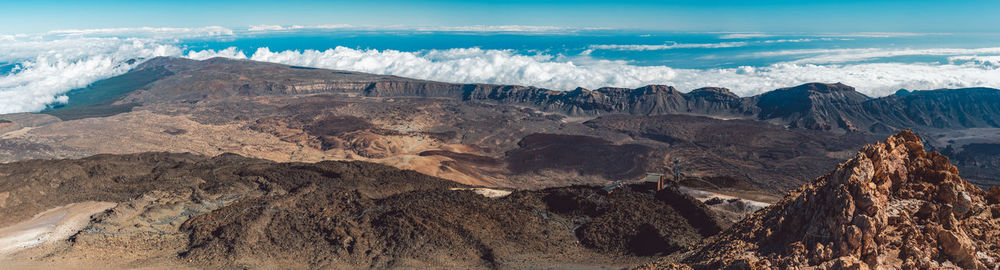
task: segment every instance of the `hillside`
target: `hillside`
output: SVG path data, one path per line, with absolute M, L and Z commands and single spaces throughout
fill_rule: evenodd
M 654 256 L 689 249 L 700 240 L 721 230 L 724 226 L 701 203 L 672 189 L 657 192 L 637 187 L 622 189 L 609 195 L 597 187 L 576 186 L 517 192 L 501 197 L 487 197 L 451 181 L 371 163 L 359 162 L 279 163 L 228 154 L 212 157 L 184 154 L 146 153 L 131 155 L 102 155 L 72 160 L 31 161 L 0 164 L 0 212 L 0 242 L 13 249 L 0 250 L 3 263 L 29 261 L 40 265 L 61 266 L 80 260 L 85 265 L 164 267 L 171 265 L 194 268 L 287 268 L 403 268 L 429 264 L 465 268 L 514 268 L 568 265 L 621 266 L 650 260 Z M 67 234 L 29 229 L 40 221 L 63 225 L 71 220 L 56 216 L 39 221 L 29 220 L 38 213 L 61 211 L 86 218 Z M 46 240 L 40 243 L 22 237 L 37 233 Z
M 856 156 L 822 177 L 790 193 L 779 202 L 750 216 L 683 257 L 679 262 L 697 269 L 716 269 L 725 268 L 756 269 L 816 267 L 820 269 L 871 269 L 888 268 L 911 269 L 994 269 L 1000 265 L 1000 244 L 995 240 L 1000 238 L 1000 188 L 993 188 L 989 194 L 959 177 L 957 168 L 944 156 L 935 152 L 925 152 L 919 137 L 909 131 L 904 131 L 878 144 L 867 146 Z M 679 266 L 670 262 L 661 262 L 658 267 Z

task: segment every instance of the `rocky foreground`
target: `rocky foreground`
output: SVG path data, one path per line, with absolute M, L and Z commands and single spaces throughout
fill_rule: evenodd
M 869 146 L 833 171 L 790 193 L 786 198 L 730 226 L 704 204 L 672 187 L 657 192 L 644 185 L 626 185 L 609 193 L 597 187 L 577 186 L 521 191 L 478 188 L 413 172 L 367 162 L 280 163 L 228 154 L 210 158 L 191 154 L 151 153 L 128 155 L 101 155 L 77 160 L 38 160 L 0 164 L 0 245 L 0 264 L 17 267 L 46 268 L 101 265 L 117 268 L 223 269 L 234 268 L 411 268 L 433 266 L 452 268 L 562 268 L 619 267 L 719 269 L 860 269 L 883 268 L 924 269 L 996 269 L 1000 262 L 1000 187 L 986 192 L 958 177 L 956 168 L 942 155 L 924 150 L 919 137 L 906 130 L 878 144 Z
M 784 269 L 814 267 L 818 269 L 995 269 L 1000 267 L 1000 187 L 986 192 L 960 178 L 957 170 L 946 157 L 936 152 L 926 152 L 918 136 L 908 131 L 904 131 L 878 144 L 867 146 L 856 156 L 824 176 L 793 192 L 776 204 L 756 213 L 709 240 L 702 246 L 677 260 L 646 266 L 651 268 L 740 269 Z
M 280 163 L 228 154 L 210 158 L 191 154 L 148 153 L 131 155 L 101 155 L 77 160 L 40 160 L 0 164 L 0 226 L 0 264 L 36 268 L 78 267 L 204 269 L 255 268 L 333 269 L 446 267 L 451 268 L 529 268 L 620 267 L 645 262 L 656 256 L 690 249 L 705 237 L 718 233 L 726 224 L 718 221 L 702 203 L 671 188 L 657 192 L 640 186 L 624 187 L 609 195 L 598 187 L 576 186 L 527 191 L 476 189 L 451 181 L 373 163 L 357 162 Z

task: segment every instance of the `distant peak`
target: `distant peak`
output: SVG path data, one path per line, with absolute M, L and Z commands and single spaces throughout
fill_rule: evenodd
M 704 87 L 696 89 L 695 89 L 689 92 L 692 94 L 701 93 L 710 93 L 728 95 L 736 96 L 735 94 L 731 92 L 728 88 L 716 87 Z
M 157 56 L 159 57 L 154 57 L 147 60 L 138 66 L 139 69 L 142 69 L 152 67 L 160 67 L 170 65 L 188 64 L 198 61 L 185 58 L 173 57 L 161 56 Z
M 840 82 L 832 84 L 813 82 L 815 83 L 809 83 L 790 88 L 787 90 L 810 91 L 823 93 L 844 92 L 856 92 L 856 88 L 840 83 Z
M 671 86 L 663 85 L 648 85 L 635 89 L 638 90 L 644 93 L 667 92 L 674 92 L 677 90 Z
M 219 63 L 236 62 L 241 60 L 239 59 L 229 58 L 225 57 L 218 56 L 207 59 L 201 61 L 211 63 Z

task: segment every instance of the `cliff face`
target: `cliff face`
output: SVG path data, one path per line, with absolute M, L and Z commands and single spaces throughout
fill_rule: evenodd
M 542 111 L 577 116 L 593 116 L 611 114 L 651 115 L 690 114 L 724 118 L 757 119 L 794 128 L 840 131 L 865 131 L 882 134 L 895 132 L 905 128 L 932 129 L 1000 127 L 1000 90 L 987 88 L 922 91 L 901 91 L 895 95 L 879 98 L 870 98 L 843 84 L 812 83 L 771 91 L 757 96 L 739 97 L 724 88 L 705 87 L 685 93 L 669 86 L 651 85 L 633 89 L 608 87 L 591 90 L 580 88 L 570 91 L 557 91 L 516 85 L 464 84 L 447 83 L 343 71 L 338 71 L 218 58 L 201 61 L 170 58 L 154 58 L 141 65 L 128 80 L 142 81 L 139 73 L 151 70 L 163 70 L 167 75 L 148 84 L 139 84 L 120 100 L 119 104 L 142 104 L 160 102 L 195 102 L 201 100 L 238 96 L 291 95 L 317 93 L 336 93 L 374 97 L 414 97 L 443 98 L 531 107 Z
M 925 152 L 918 136 L 907 130 L 889 138 L 883 142 L 865 147 L 859 154 L 824 176 L 793 192 L 777 204 L 756 213 L 721 234 L 682 261 L 696 268 L 715 269 L 730 267 L 760 269 L 777 267 L 786 269 L 813 266 L 823 269 L 861 269 L 876 268 L 935 269 L 940 268 L 995 269 L 1000 263 L 1000 207 L 994 199 L 989 202 L 984 191 L 960 178 L 956 167 L 950 164 L 947 158 L 935 152 Z
M 1000 90 L 988 88 L 968 88 L 955 90 L 906 91 L 866 102 L 864 108 L 871 116 L 870 122 L 877 121 L 894 127 L 923 126 L 942 129 L 982 127 L 1000 127 Z
M 870 98 L 858 92 L 852 87 L 840 83 L 832 84 L 810 83 L 794 87 L 775 90 L 755 97 L 756 105 L 760 110 L 758 118 L 762 120 L 778 120 L 792 127 L 820 130 L 843 129 L 849 131 L 856 131 L 857 129 L 850 119 L 863 115 L 862 104 Z
M 756 105 L 761 110 L 758 119 L 786 123 L 791 127 L 822 130 L 866 131 L 876 133 L 887 133 L 906 128 L 952 129 L 986 127 L 1000 127 L 1000 90 L 988 88 L 972 88 L 922 91 L 910 91 L 902 90 L 893 95 L 879 98 L 869 98 L 855 91 L 853 87 L 840 84 L 826 84 L 813 83 L 800 86 L 772 91 L 749 99 L 757 99 Z

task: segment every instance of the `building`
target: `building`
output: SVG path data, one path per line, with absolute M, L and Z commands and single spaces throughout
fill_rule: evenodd
M 615 190 L 620 187 L 618 184 L 612 184 L 602 188 L 607 194 L 611 195 L 614 191 Z
M 665 186 L 665 178 L 663 174 L 655 173 L 647 173 L 645 179 L 644 184 L 645 184 L 649 186 L 655 186 L 655 190 L 658 191 L 662 190 Z

